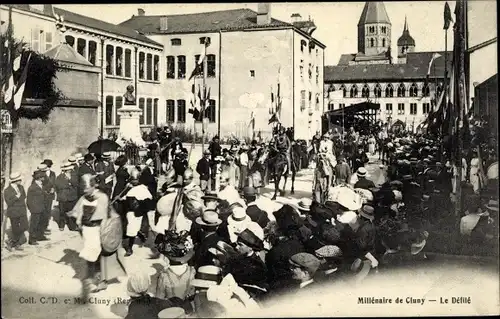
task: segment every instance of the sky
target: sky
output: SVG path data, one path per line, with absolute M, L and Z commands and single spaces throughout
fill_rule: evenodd
M 318 27 L 313 36 L 326 45 L 325 58 L 325 65 L 336 65 L 341 54 L 348 53 L 357 53 L 357 24 L 364 6 L 364 2 L 339 2 L 289 3 L 271 3 L 271 14 L 273 18 L 290 23 L 290 16 L 294 13 L 298 13 L 305 19 L 311 18 Z M 397 39 L 401 36 L 406 15 L 411 36 L 415 39 L 416 45 L 415 51 L 441 51 L 445 49 L 443 22 L 444 1 L 415 1 L 395 2 L 385 2 L 386 11 L 392 24 L 392 55 L 395 56 Z M 138 12 L 137 8 L 143 8 L 147 15 L 169 15 L 213 11 L 242 8 L 248 8 L 256 11 L 259 3 L 235 3 L 145 4 L 138 4 L 80 5 L 65 5 L 59 4 L 54 6 L 115 24 L 125 21 Z M 452 50 L 453 36 L 451 27 L 448 33 L 448 50 Z M 448 1 L 453 14 L 455 6 L 455 1 Z

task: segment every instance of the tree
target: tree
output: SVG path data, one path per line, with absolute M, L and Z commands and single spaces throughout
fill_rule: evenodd
M 16 133 L 20 119 L 25 118 L 31 120 L 41 119 L 45 123 L 49 118 L 50 113 L 57 104 L 64 96 L 54 83 L 54 81 L 57 77 L 57 72 L 64 71 L 61 64 L 56 60 L 34 51 L 28 48 L 24 42 L 18 40 L 13 37 L 13 28 L 11 22 L 11 14 L 9 11 L 9 25 L 6 33 L 0 34 L 0 83 L 1 87 L 0 94 L 0 108 L 9 112 L 12 123 L 12 134 L 9 136 L 2 136 L 2 150 L 1 159 L 2 169 L 5 170 L 7 158 L 7 154 L 12 154 L 14 147 Z M 5 90 L 8 86 L 10 75 L 13 73 L 14 84 L 17 91 L 19 84 L 18 82 L 27 64 L 28 67 L 23 98 L 30 98 L 43 100 L 42 104 L 38 107 L 30 108 L 21 107 L 15 110 L 13 98 L 5 102 Z M 13 62 L 20 56 L 20 63 L 19 67 L 16 71 L 12 72 Z M 12 167 L 12 156 L 10 156 L 9 170 L 10 171 Z

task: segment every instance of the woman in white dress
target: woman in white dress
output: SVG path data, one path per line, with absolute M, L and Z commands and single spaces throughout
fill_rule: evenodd
M 371 135 L 368 140 L 368 149 L 369 153 L 373 156 L 375 154 L 376 142 L 376 141 L 373 135 Z

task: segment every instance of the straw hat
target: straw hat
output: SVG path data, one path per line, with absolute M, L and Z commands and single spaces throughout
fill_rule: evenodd
M 312 200 L 309 198 L 303 198 L 301 199 L 300 199 L 297 205 L 298 209 L 302 211 L 310 211 L 312 203 Z
M 215 266 L 209 265 L 204 266 L 200 266 L 197 271 L 194 278 L 191 283 L 192 286 L 200 288 L 208 288 L 220 284 L 222 277 L 222 272 L 221 268 Z
M 184 309 L 179 307 L 171 307 L 163 310 L 158 313 L 158 317 L 159 319 L 176 318 L 186 318 L 186 313 Z
M 219 226 L 222 222 L 219 218 L 219 217 L 216 211 L 212 210 L 205 210 L 202 215 L 202 216 L 196 218 L 196 223 L 203 226 L 213 226 L 211 227 Z
M 74 154 L 74 156 L 75 157 L 77 161 L 82 161 L 84 158 L 82 153 L 78 153 Z
M 367 173 L 367 172 L 366 168 L 362 167 L 359 167 L 356 173 L 358 177 L 366 177 Z
M 228 224 L 233 224 L 246 222 L 250 220 L 250 218 L 247 214 L 245 208 L 237 206 L 233 208 L 232 213 L 228 218 L 227 221 Z
M 10 178 L 10 183 L 17 182 L 15 181 L 20 181 L 22 180 L 21 175 L 19 172 L 14 172 L 11 174 L 10 175 L 9 180 Z
M 61 164 L 61 170 L 63 171 L 67 171 L 72 169 L 73 167 L 73 165 L 69 162 L 63 162 L 65 163 Z
M 359 210 L 359 215 L 360 215 L 372 221 L 374 220 L 374 209 L 372 206 L 368 205 L 364 205 L 360 211 Z

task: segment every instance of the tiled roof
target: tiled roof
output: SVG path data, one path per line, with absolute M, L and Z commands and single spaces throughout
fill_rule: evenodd
M 275 27 L 284 26 L 292 26 L 291 24 L 275 19 L 271 19 L 271 23 L 266 25 L 257 25 L 257 13 L 249 9 L 235 9 L 233 10 L 227 10 L 189 14 L 171 15 L 153 15 L 135 16 L 119 24 L 120 25 L 148 34 L 169 34 L 188 33 L 217 32 L 220 30 L 235 30 L 253 28 Z M 167 17 L 167 25 L 168 27 L 166 31 L 160 31 L 160 18 L 164 16 Z
M 324 82 L 330 82 L 359 81 L 388 80 L 417 79 L 423 79 L 426 77 L 430 60 L 435 52 L 415 52 L 407 54 L 407 64 L 369 64 L 347 65 L 325 66 L 324 73 Z M 442 55 L 434 61 L 431 70 L 430 77 L 444 77 L 444 52 L 437 52 Z M 451 73 L 452 52 L 448 51 L 448 69 Z M 343 55 L 340 60 L 346 60 L 348 55 Z
M 390 23 L 390 21 L 383 2 L 381 1 L 374 2 L 366 2 L 359 20 L 358 25 L 366 24 L 371 23 Z
M 110 33 L 127 38 L 157 46 L 163 47 L 162 45 L 154 41 L 132 29 L 126 27 L 113 24 L 89 17 L 78 14 L 62 9 L 55 7 L 53 7 L 56 14 L 64 16 L 64 21 L 79 25 Z M 6 5 L 21 10 L 35 12 L 30 9 L 29 5 L 22 4 L 20 5 L 15 4 L 13 5 Z M 46 16 L 53 16 L 49 5 L 44 5 L 44 12 L 39 12 Z
M 62 43 L 46 52 L 43 54 L 60 61 L 73 63 L 90 66 L 94 66 L 90 62 L 77 52 L 76 50 L 66 43 Z
M 125 26 L 117 25 L 89 17 L 74 13 L 69 11 L 54 7 L 54 11 L 59 15 L 64 16 L 64 21 L 84 26 L 106 32 L 133 39 L 138 41 L 143 42 L 157 46 L 163 46 L 155 41 L 154 41 L 132 29 Z

